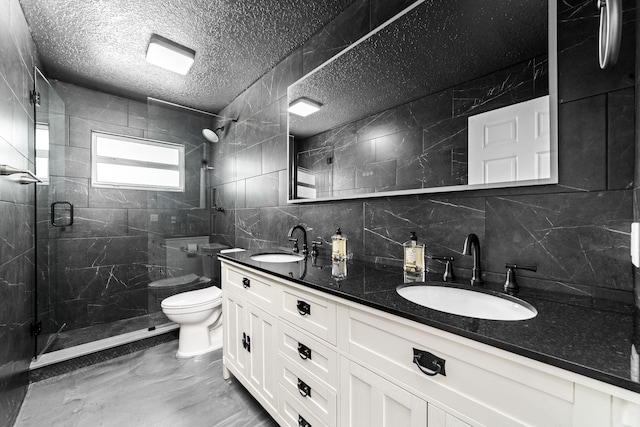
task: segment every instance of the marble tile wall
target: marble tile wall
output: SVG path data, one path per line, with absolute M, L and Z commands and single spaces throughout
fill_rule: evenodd
M 212 126 L 209 117 L 156 103 L 148 104 L 57 81 L 51 84 L 66 106 L 66 134 L 52 148 L 51 184 L 46 187 L 39 187 L 38 200 L 44 201 L 38 223 L 38 248 L 47 253 L 49 262 L 40 264 L 49 283 L 38 302 L 45 332 L 55 332 L 65 322 L 67 330 L 143 315 L 148 312 L 148 282 L 171 275 L 165 268 L 163 242 L 164 237 L 209 235 L 209 210 L 200 207 L 200 168 L 209 148 L 201 134 L 201 129 Z M 186 144 L 186 192 L 172 192 L 95 188 L 91 187 L 90 152 L 92 130 Z M 49 202 L 71 201 L 74 205 L 74 224 L 70 227 L 57 228 L 50 226 L 47 213 Z
M 30 326 L 33 320 L 33 292 L 35 279 L 34 220 L 34 185 L 22 185 L 9 181 L 7 177 L 0 177 L 0 343 L 0 426 L 12 426 L 26 392 L 28 381 L 28 368 L 33 351 L 33 340 L 30 334 Z M 33 69 L 39 59 L 18 0 L 5 0 L 0 3 L 0 164 L 6 164 L 19 168 L 34 170 L 34 127 L 33 108 L 29 102 L 29 90 L 33 88 Z
M 287 151 L 286 118 L 286 87 L 323 62 L 343 46 L 369 30 L 366 21 L 373 25 L 411 2 L 384 2 L 372 1 L 356 3 L 232 102 L 221 114 L 239 118 L 238 124 L 231 124 L 215 150 L 216 171 L 213 182 L 217 204 L 225 208 L 224 212 L 214 212 L 212 231 L 217 241 L 248 248 L 288 245 L 286 232 L 294 224 L 303 222 L 310 230 L 310 236 L 328 238 L 339 225 L 349 238 L 349 251 L 359 258 L 397 264 L 402 257 L 401 246 L 412 230 L 426 243 L 428 254 L 454 256 L 458 277 L 470 277 L 471 257 L 461 255 L 465 235 L 474 232 L 480 237 L 485 280 L 504 281 L 505 262 L 538 265 L 538 272 L 519 272 L 519 284 L 577 295 L 633 302 L 634 279 L 629 257 L 630 224 L 633 220 L 635 107 L 635 11 L 633 1 L 625 2 L 623 41 L 619 63 L 608 71 L 600 71 L 597 58 L 598 16 L 585 0 L 559 2 L 559 137 L 560 183 L 556 185 L 411 196 L 404 196 L 290 205 L 286 203 L 286 159 Z M 352 155 L 365 156 L 370 148 L 365 145 L 341 157 L 337 153 L 334 159 L 347 165 L 353 162 Z M 351 176 L 344 176 L 340 184 L 346 187 L 355 185 Z M 429 260 L 428 267 L 435 271 L 444 271 L 441 264 Z M 356 129 L 345 129 L 345 139 L 352 137 Z M 361 14 L 368 14 L 368 19 L 360 19 Z

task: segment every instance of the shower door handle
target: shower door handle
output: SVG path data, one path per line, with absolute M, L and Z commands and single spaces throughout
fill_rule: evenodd
M 74 208 L 72 203 L 65 201 L 60 202 L 55 202 L 51 204 L 51 216 L 50 221 L 52 226 L 57 227 L 65 227 L 73 225 L 74 219 Z M 68 213 L 67 221 L 63 222 L 58 222 L 56 218 L 56 212 L 58 212 L 62 209 L 67 209 Z

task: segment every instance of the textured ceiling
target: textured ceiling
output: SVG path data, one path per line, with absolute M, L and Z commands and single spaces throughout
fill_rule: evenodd
M 315 0 L 20 0 L 47 77 L 139 99 L 149 96 L 212 112 L 218 112 L 292 51 L 351 4 L 354 0 L 319 1 Z M 148 64 L 145 59 L 146 48 L 153 32 L 197 51 L 195 63 L 187 77 Z
M 334 61 L 289 89 L 290 100 L 306 97 L 324 104 L 321 111 L 305 118 L 290 115 L 290 133 L 302 139 L 345 123 L 345 117 L 350 122 L 439 91 L 547 53 L 547 2 L 526 0 L 481 1 L 473 0 L 427 0 Z

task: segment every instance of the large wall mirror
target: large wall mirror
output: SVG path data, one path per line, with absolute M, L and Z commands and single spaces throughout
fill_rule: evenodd
M 556 5 L 554 1 L 478 2 L 474 0 L 437 0 L 417 2 L 288 88 L 289 106 L 301 100 L 321 108 L 307 117 L 289 112 L 289 202 L 300 202 L 557 183 L 557 124 Z

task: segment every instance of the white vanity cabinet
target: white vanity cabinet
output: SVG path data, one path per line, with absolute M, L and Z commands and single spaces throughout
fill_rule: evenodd
M 223 293 L 223 349 L 225 368 L 225 377 L 229 377 L 227 370 L 231 370 L 236 377 L 270 413 L 275 414 L 277 406 L 276 352 L 277 344 L 277 319 L 272 313 L 272 307 L 276 292 L 272 285 L 240 270 L 222 268 L 222 278 L 225 289 Z
M 266 274 L 223 259 L 224 364 L 265 407 L 282 426 L 382 426 L 459 427 L 479 426 L 604 427 L 640 427 L 640 394 L 608 384 L 475 341 Z M 434 366 L 419 368 L 414 361 L 415 351 L 429 353 L 443 360 L 444 375 L 436 374 Z M 242 337 L 245 330 L 251 333 L 251 353 L 244 351 Z M 250 282 L 249 288 L 241 285 L 246 277 Z

